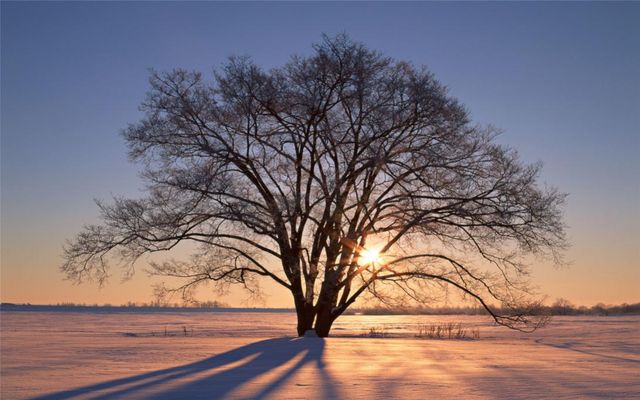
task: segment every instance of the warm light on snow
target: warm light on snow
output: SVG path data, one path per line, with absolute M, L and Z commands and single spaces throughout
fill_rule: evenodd
M 381 264 L 383 261 L 382 256 L 379 249 L 363 249 L 360 253 L 358 263 L 362 266 L 373 264 Z
M 0 330 L 2 357 L 0 376 L 0 399 L 78 399 L 82 398 L 143 399 L 333 399 L 425 399 L 425 393 L 436 399 L 640 399 L 640 382 L 638 378 L 640 316 L 596 317 L 592 316 L 554 317 L 552 324 L 531 334 L 523 334 L 497 326 L 486 316 L 433 316 L 425 315 L 343 316 L 336 321 L 332 338 L 295 338 L 296 314 L 292 312 L 57 312 L 15 312 L 0 310 Z M 479 340 L 417 339 L 418 330 L 426 324 L 460 323 L 480 330 Z M 385 326 L 390 338 L 370 337 L 371 327 Z

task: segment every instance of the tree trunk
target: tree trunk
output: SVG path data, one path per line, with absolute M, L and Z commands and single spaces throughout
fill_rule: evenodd
M 315 328 L 316 334 L 320 337 L 327 337 L 335 320 L 341 313 L 335 313 L 339 290 L 336 283 L 340 276 L 335 272 L 330 271 L 325 274 L 325 280 L 320 291 L 316 309 L 316 317 Z
M 333 323 L 337 317 L 337 315 L 334 315 L 329 307 L 324 307 L 320 309 L 319 308 L 316 320 L 315 327 L 316 334 L 320 337 L 328 337 L 330 331 Z
M 312 330 L 314 321 L 316 315 L 316 311 L 312 304 L 310 304 L 305 301 L 295 301 L 297 317 L 297 330 L 298 336 L 302 337 L 308 330 Z

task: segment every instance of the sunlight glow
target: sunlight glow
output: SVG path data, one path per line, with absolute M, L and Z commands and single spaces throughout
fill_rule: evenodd
M 370 264 L 379 264 L 383 262 L 382 256 L 379 249 L 363 249 L 360 253 L 358 260 L 358 264 L 362 266 Z

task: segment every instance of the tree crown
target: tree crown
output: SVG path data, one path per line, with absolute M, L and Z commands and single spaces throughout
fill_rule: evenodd
M 268 276 L 291 291 L 295 301 L 317 310 L 326 306 L 337 316 L 365 291 L 387 302 L 395 293 L 424 302 L 436 286 L 454 287 L 480 302 L 499 322 L 516 327 L 531 322 L 527 317 L 524 255 L 550 255 L 559 260 L 565 241 L 561 210 L 565 195 L 537 184 L 540 166 L 521 163 L 516 152 L 496 143 L 496 129 L 471 124 L 468 112 L 428 70 L 386 57 L 341 34 L 315 45 L 311 56 L 294 56 L 282 67 L 264 71 L 247 58 L 233 58 L 207 82 L 200 73 L 178 70 L 150 75 L 150 90 L 141 107 L 146 117 L 123 131 L 132 159 L 143 164 L 149 197 L 138 200 L 116 198 L 111 205 L 100 204 L 104 225 L 86 227 L 65 249 L 64 272 L 72 279 L 94 278 L 102 282 L 108 275 L 107 255 L 113 253 L 129 267 L 144 253 L 170 249 L 184 240 L 199 243 L 202 249 L 188 262 L 169 261 L 150 265 L 151 274 L 183 278 L 185 283 L 177 289 L 186 294 L 198 284 L 211 281 L 247 284 L 255 276 Z M 490 306 L 491 301 L 513 306 L 513 315 L 496 315 Z M 372 247 L 379 249 L 381 262 L 357 262 Z

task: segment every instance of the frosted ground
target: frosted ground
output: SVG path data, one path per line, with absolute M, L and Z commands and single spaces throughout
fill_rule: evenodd
M 555 317 L 548 327 L 531 334 L 524 334 L 493 326 L 485 317 L 453 316 L 345 316 L 338 320 L 330 338 L 294 338 L 295 315 L 290 313 L 224 313 L 198 312 L 166 313 L 12 312 L 0 312 L 1 334 L 1 399 L 82 399 L 150 398 L 159 399 L 273 398 L 278 399 L 341 398 L 351 399 L 390 398 L 439 399 L 529 398 L 533 399 L 640 398 L 640 317 Z M 462 322 L 466 328 L 480 329 L 479 340 L 431 340 L 414 338 L 420 324 Z M 373 338 L 364 336 L 373 327 L 382 329 L 389 337 Z

